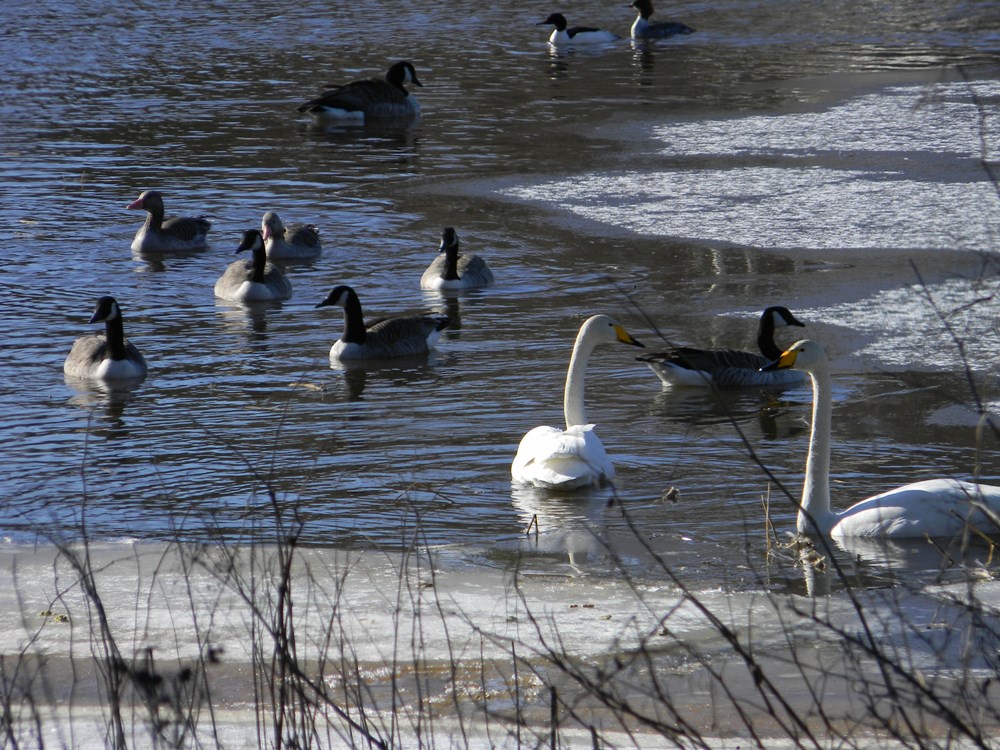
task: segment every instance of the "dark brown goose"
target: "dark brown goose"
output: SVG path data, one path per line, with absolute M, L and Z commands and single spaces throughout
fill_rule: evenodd
M 252 250 L 252 260 L 239 260 L 230 264 L 215 284 L 214 291 L 216 296 L 230 301 L 246 303 L 289 299 L 292 293 L 292 286 L 279 267 L 268 262 L 263 238 L 260 231 L 253 229 L 245 232 L 236 253 Z
M 450 321 L 446 316 L 426 315 L 416 315 L 382 318 L 366 324 L 358 295 L 353 288 L 345 285 L 338 285 L 315 307 L 336 306 L 344 308 L 344 332 L 331 348 L 329 354 L 331 360 L 384 359 L 425 354 L 434 347 L 442 331 L 449 325 Z
M 147 211 L 146 221 L 136 234 L 131 245 L 132 250 L 139 252 L 170 252 L 201 249 L 207 246 L 207 234 L 212 224 L 205 217 L 176 217 L 164 221 L 165 212 L 162 196 L 159 192 L 150 190 L 142 193 L 137 199 L 126 206 L 127 209 Z
M 772 306 L 763 311 L 759 322 L 757 341 L 761 354 L 733 349 L 701 349 L 690 347 L 673 347 L 664 351 L 638 357 L 667 385 L 705 387 L 728 389 L 747 387 L 788 386 L 804 382 L 805 374 L 793 370 L 760 371 L 780 356 L 782 350 L 773 341 L 776 327 L 803 326 L 786 307 Z
M 80 337 L 74 343 L 64 363 L 64 373 L 72 377 L 108 381 L 135 381 L 146 377 L 148 369 L 145 359 L 135 346 L 125 338 L 121 311 L 115 297 L 103 296 L 97 302 L 95 310 L 89 323 L 105 322 L 105 334 L 92 334 Z
M 322 253 L 322 246 L 319 231 L 313 224 L 291 224 L 286 226 L 276 212 L 268 211 L 263 215 L 261 223 L 261 232 L 265 245 L 267 256 L 272 259 L 279 260 L 314 259 Z
M 421 278 L 421 288 L 427 290 L 439 290 L 444 291 L 479 288 L 489 286 L 494 283 L 493 273 L 481 257 L 473 253 L 459 253 L 459 238 L 453 227 L 445 227 L 442 232 L 439 248 L 439 255 L 424 272 Z
M 411 62 L 399 60 L 390 67 L 384 80 L 372 79 L 360 80 L 331 88 L 318 97 L 299 106 L 297 111 L 310 114 L 321 119 L 332 119 L 355 120 L 361 122 L 372 119 L 397 118 L 412 118 L 420 115 L 419 101 L 404 87 L 410 83 L 422 87 Z

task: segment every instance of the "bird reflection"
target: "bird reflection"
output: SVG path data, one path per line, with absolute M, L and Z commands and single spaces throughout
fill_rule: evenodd
M 65 383 L 76 393 L 69 398 L 69 403 L 89 411 L 101 421 L 92 426 L 92 434 L 111 439 L 125 437 L 130 433 L 123 418 L 126 406 L 137 389 L 142 385 L 142 381 L 114 383 L 77 378 L 64 374 Z
M 462 327 L 461 316 L 461 304 L 459 299 L 460 291 L 447 292 L 443 291 L 425 291 L 423 296 L 433 313 L 447 316 L 450 322 L 444 333 L 458 330 Z
M 365 389 L 367 380 L 367 369 L 361 367 L 344 369 L 344 379 L 348 389 L 349 400 L 353 401 L 360 400 Z
M 365 143 L 372 151 L 395 151 L 402 147 L 413 152 L 408 155 L 414 156 L 418 141 L 418 128 L 419 120 L 415 121 L 411 118 L 379 118 L 368 122 L 357 123 L 346 121 L 313 122 L 305 124 L 308 133 L 334 144 L 346 144 Z
M 595 488 L 566 495 L 554 494 L 536 487 L 512 487 L 512 501 L 525 530 L 523 546 L 526 551 L 563 557 L 574 567 L 593 562 L 606 556 L 605 517 L 614 492 L 613 488 Z
M 152 254 L 132 251 L 132 258 L 143 265 L 134 267 L 137 273 L 151 272 L 156 273 L 164 272 L 168 269 L 163 261 L 163 256 L 160 254 Z
M 758 412 L 758 422 L 761 435 L 770 440 L 793 438 L 809 430 L 809 423 L 803 418 L 800 410 L 787 408 L 790 402 L 772 398 L 768 393 L 761 394 L 768 401 Z
M 651 73 L 654 69 L 655 55 L 654 50 L 656 45 L 645 39 L 631 39 L 630 42 L 632 49 L 632 59 L 640 73 Z M 653 83 L 652 79 L 640 79 L 640 85 L 650 85 Z
M 217 300 L 216 309 L 222 317 L 225 330 L 245 335 L 248 341 L 259 344 L 266 344 L 268 337 L 267 315 L 269 310 L 281 309 L 282 305 L 281 301 L 265 301 L 246 304 L 228 302 L 221 300 Z
M 567 78 L 569 70 L 568 57 L 570 53 L 569 49 L 548 45 L 549 63 L 549 78 L 553 80 L 559 80 Z
M 136 267 L 136 272 L 151 272 L 158 273 L 167 271 L 167 266 L 165 259 L 183 259 L 199 255 L 207 248 L 207 244 L 206 247 L 189 250 L 185 250 L 173 251 L 168 254 L 158 252 L 140 251 L 132 250 L 132 256 L 133 260 L 144 265 Z
M 765 395 L 752 389 L 724 391 L 705 388 L 665 387 L 660 390 L 653 399 L 648 411 L 650 415 L 658 416 L 670 422 L 686 425 L 699 425 L 725 423 L 733 421 L 743 423 L 759 417 L 762 399 L 771 400 Z
M 965 539 L 887 539 L 856 537 L 813 539 L 797 535 L 787 547 L 801 571 L 806 595 L 815 597 L 826 596 L 846 587 L 861 589 L 894 587 L 900 585 L 921 587 L 929 582 L 937 583 L 958 578 L 964 581 L 995 577 L 994 547 L 975 538 Z
M 846 537 L 833 540 L 836 548 L 854 559 L 866 561 L 870 565 L 893 575 L 927 575 L 940 576 L 949 571 L 966 571 L 979 568 L 990 563 L 995 555 L 993 545 L 979 540 L 977 535 L 965 540 L 959 537 L 952 539 L 897 539 L 891 540 L 862 537 Z
M 392 390 L 408 387 L 425 379 L 432 374 L 439 360 L 438 352 L 432 351 L 426 354 L 410 357 L 395 357 L 390 359 L 330 360 L 330 369 L 342 373 L 348 390 L 349 400 L 360 400 L 366 388 L 381 382 L 388 384 Z

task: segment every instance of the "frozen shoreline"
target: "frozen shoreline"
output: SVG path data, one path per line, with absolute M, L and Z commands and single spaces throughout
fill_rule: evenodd
M 352 695 L 365 697 L 353 712 L 378 726 L 377 734 L 404 736 L 430 720 L 447 735 L 463 732 L 469 745 L 517 746 L 517 732 L 543 738 L 551 727 L 549 684 L 559 690 L 561 738 L 572 746 L 589 743 L 589 735 L 567 713 L 626 740 L 619 717 L 581 686 L 580 677 L 592 678 L 654 716 L 679 712 L 714 748 L 735 746 L 747 738 L 746 719 L 725 704 L 733 698 L 750 714 L 756 733 L 781 740 L 782 730 L 760 703 L 759 687 L 729 637 L 753 653 L 754 662 L 802 717 L 814 710 L 809 691 L 818 689 L 825 716 L 866 727 L 866 705 L 850 683 L 858 679 L 824 622 L 853 633 L 859 629 L 856 615 L 843 595 L 813 599 L 756 592 L 697 592 L 686 598 L 676 586 L 644 584 L 614 577 L 529 575 L 459 563 L 444 550 L 406 556 L 313 548 L 296 551 L 291 590 L 297 657 L 331 695 L 350 705 Z M 124 662 L 160 675 L 164 686 L 174 685 L 183 667 L 205 670 L 215 724 L 228 748 L 255 744 L 256 720 L 268 711 L 252 696 L 275 646 L 261 629 L 273 623 L 278 587 L 273 548 L 247 550 L 121 543 L 90 546 L 90 566 L 116 644 Z M 2 651 L 8 666 L 22 657 L 22 671 L 47 689 L 35 697 L 44 725 L 75 733 L 100 732 L 107 713 L 96 667 L 104 650 L 93 605 L 81 595 L 73 573 L 52 547 L 3 546 L 3 575 L 14 584 L 1 594 Z M 880 639 L 906 641 L 891 620 L 894 600 L 869 599 L 870 617 L 884 629 Z M 655 728 L 626 722 L 638 746 L 656 747 L 665 739 Z M 927 607 L 940 607 L 963 586 L 929 588 Z M 917 648 L 907 655 L 912 667 L 935 676 L 934 660 Z M 916 597 L 896 602 L 919 630 L 925 627 Z M 986 581 L 975 588 L 980 601 L 1000 599 L 1000 585 Z M 130 730 L 140 737 L 144 731 L 141 707 Z M 649 693 L 651 668 L 662 693 Z M 946 674 L 931 677 L 950 692 Z M 199 732 L 207 731 L 207 714 L 203 710 Z M 329 745 L 351 744 L 343 735 Z M 819 681 L 808 688 L 802 677 Z

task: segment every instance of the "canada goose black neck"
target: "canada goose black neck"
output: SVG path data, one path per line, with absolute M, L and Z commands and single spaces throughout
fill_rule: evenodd
M 338 306 L 344 308 L 344 331 L 340 340 L 347 343 L 364 344 L 367 338 L 367 329 L 365 325 L 362 307 L 358 296 L 351 286 L 339 285 L 333 289 L 330 293 L 317 307 L 328 306 Z
M 757 342 L 759 350 L 764 357 L 771 361 L 777 360 L 781 355 L 783 350 L 777 346 L 774 340 L 774 334 L 776 326 L 776 316 L 780 316 L 786 326 L 806 326 L 796 319 L 787 308 L 780 306 L 774 306 L 766 309 L 762 314 L 759 325 Z
M 127 352 L 122 317 L 119 305 L 113 297 L 106 296 L 99 299 L 94 313 L 90 321 L 91 324 L 104 321 L 105 325 L 105 334 L 110 360 L 127 360 Z
M 459 250 L 459 240 L 454 229 L 449 227 L 444 229 L 442 233 L 441 245 L 439 250 L 445 253 L 445 270 L 444 279 L 448 281 L 460 280 L 457 268 L 458 264 Z
M 235 252 L 239 253 L 249 249 L 252 251 L 252 274 L 251 281 L 255 283 L 264 283 L 265 279 L 265 271 L 267 260 L 265 245 L 261 234 L 259 230 L 254 229 L 245 231 L 242 241 Z
M 386 75 L 386 81 L 397 89 L 405 96 L 409 96 L 409 93 L 405 87 L 406 82 L 410 82 L 417 86 L 422 87 L 422 83 L 417 79 L 413 65 L 407 61 L 400 61 L 393 64 L 389 69 Z

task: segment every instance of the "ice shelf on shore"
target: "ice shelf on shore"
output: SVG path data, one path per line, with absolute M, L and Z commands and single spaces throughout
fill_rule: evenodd
M 758 591 L 683 590 L 682 581 L 638 581 L 612 575 L 538 573 L 528 569 L 474 566 L 445 548 L 404 554 L 312 548 L 294 550 L 287 571 L 278 548 L 120 543 L 63 548 L 5 545 L 0 550 L 6 584 L 0 592 L 0 645 L 8 687 L 16 686 L 13 667 L 35 687 L 31 700 L 44 726 L 82 738 L 103 731 L 107 690 L 99 677 L 118 654 L 137 694 L 135 675 L 156 675 L 158 692 L 178 686 L 185 669 L 201 669 L 212 707 L 211 731 L 218 746 L 252 746 L 269 684 L 275 684 L 276 644 L 294 642 L 294 659 L 319 695 L 346 706 L 343 716 L 362 717 L 377 735 L 405 743 L 431 717 L 440 736 L 462 736 L 464 746 L 517 747 L 552 730 L 549 698 L 556 689 L 561 705 L 575 707 L 559 734 L 570 746 L 589 743 L 588 725 L 611 734 L 626 732 L 641 747 L 657 747 L 655 727 L 634 725 L 594 697 L 593 684 L 662 720 L 682 710 L 699 733 L 739 737 L 747 719 L 725 705 L 733 700 L 754 715 L 755 730 L 781 738 L 780 725 L 756 704 L 762 676 L 805 716 L 818 698 L 828 713 L 845 718 L 870 708 L 857 694 L 857 663 L 845 658 L 843 634 L 863 634 L 858 611 L 846 595 L 804 597 Z M 915 592 L 866 592 L 865 625 L 902 666 L 941 683 L 953 670 L 978 680 L 990 675 L 989 658 L 963 656 L 963 599 L 972 592 L 966 584 L 932 585 Z M 976 606 L 997 607 L 1000 585 L 987 579 L 975 585 Z M 326 729 L 330 747 L 364 744 L 347 728 Z M 716 747 L 736 746 L 721 738 Z M 922 635 L 916 641 L 903 625 Z M 208 731 L 204 714 L 198 731 Z

